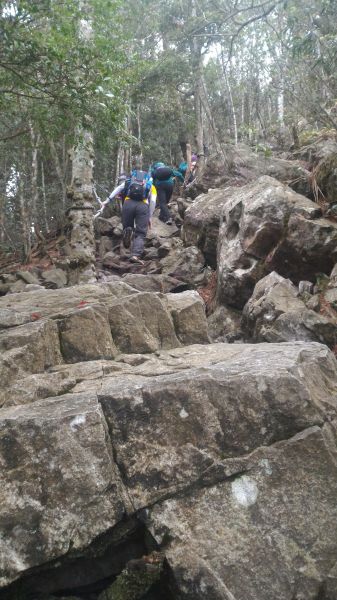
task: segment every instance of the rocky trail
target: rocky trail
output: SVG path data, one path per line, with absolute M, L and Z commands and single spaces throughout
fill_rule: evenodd
M 191 185 L 188 196 L 176 198 L 172 206 L 176 224 L 165 226 L 155 217 L 146 245 L 144 267 L 130 264 L 121 244 L 120 218 L 110 206 L 96 222 L 98 281 L 71 285 L 62 260 L 62 239 L 47 242 L 47 250 L 37 249 L 30 265 L 5 264 L 0 275 L 0 481 L 0 600 L 337 600 L 337 362 L 337 224 L 327 208 L 313 201 L 309 170 L 300 162 L 259 156 L 240 146 L 230 168 L 218 156 L 209 160 L 204 173 Z M 323 143 L 314 156 L 317 165 L 322 159 Z

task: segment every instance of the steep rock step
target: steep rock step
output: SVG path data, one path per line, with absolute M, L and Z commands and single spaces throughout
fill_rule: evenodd
M 336 554 L 336 504 L 337 480 L 335 430 L 337 420 L 336 361 L 328 349 L 318 343 L 294 343 L 277 344 L 189 346 L 163 351 L 158 355 L 124 355 L 124 361 L 108 360 L 90 363 L 55 365 L 54 370 L 82 371 L 82 380 L 73 393 L 28 404 L 0 409 L 1 511 L 1 555 L 5 558 L 1 568 L 1 586 L 7 586 L 34 571 L 36 586 L 42 585 L 43 572 L 58 565 L 60 579 L 68 568 L 75 574 L 78 562 L 87 556 L 96 557 L 100 536 L 109 536 L 107 567 L 101 573 L 74 580 L 70 589 L 54 582 L 48 593 L 60 596 L 64 591 L 89 598 L 84 586 L 95 585 L 91 598 L 97 598 L 103 585 L 109 586 L 126 567 L 129 560 L 154 551 L 164 551 L 169 571 L 165 585 L 178 587 L 176 596 L 197 600 L 205 597 L 288 600 L 299 592 L 304 598 L 317 598 L 323 585 L 335 594 L 332 570 Z M 125 559 L 116 566 L 119 544 L 125 544 Z M 133 552 L 132 522 L 139 544 Z

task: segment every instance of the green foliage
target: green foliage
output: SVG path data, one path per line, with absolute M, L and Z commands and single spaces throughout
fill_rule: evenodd
M 1 108 L 6 114 L 9 104 L 17 114 L 25 114 L 43 127 L 50 120 L 58 127 L 63 123 L 63 128 L 66 130 L 85 115 L 96 115 L 98 110 L 103 109 L 109 112 L 108 119 L 119 114 L 122 104 L 120 96 L 120 88 L 126 61 L 122 34 L 120 10 L 117 2 L 109 0 L 87 0 L 87 27 L 92 26 L 92 34 L 90 39 L 80 33 L 81 23 L 83 27 L 82 1 L 70 0 L 66 3 L 53 0 L 18 0 L 14 2 L 5 2 L 0 19 L 0 70 Z M 113 35 L 109 24 L 113 19 Z M 52 119 L 48 118 L 50 110 L 52 114 Z

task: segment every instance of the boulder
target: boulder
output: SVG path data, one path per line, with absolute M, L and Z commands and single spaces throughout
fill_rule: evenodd
M 337 342 L 337 323 L 307 308 L 304 302 L 300 299 L 298 289 L 289 281 L 274 272 L 258 282 L 250 299 L 244 307 L 242 323 L 246 334 L 255 341 L 280 342 L 302 340 L 323 342 L 333 349 Z
M 223 359 L 212 361 L 207 352 L 208 346 L 202 346 L 201 358 L 202 366 L 184 369 L 180 372 L 171 365 L 171 373 L 149 377 L 142 376 L 105 378 L 97 393 L 107 420 L 115 451 L 116 460 L 124 474 L 123 480 L 137 509 L 196 486 L 206 486 L 217 481 L 221 473 L 228 477 L 234 474 L 238 459 L 261 446 L 269 446 L 281 440 L 287 439 L 314 425 L 324 426 L 326 412 L 332 422 L 337 416 L 337 400 L 330 392 L 336 376 L 336 361 L 327 348 L 318 344 L 298 343 L 283 344 L 237 345 L 219 345 L 218 353 L 222 353 Z M 333 479 L 337 475 L 333 469 Z
M 120 280 L 112 282 L 114 283 L 90 284 L 78 285 L 57 290 L 41 290 L 27 294 L 14 294 L 9 297 L 4 297 L 0 298 L 0 309 L 15 311 L 16 314 L 33 315 L 33 318 L 54 318 L 61 317 L 70 310 L 92 304 L 98 304 L 106 305 L 117 297 L 121 297 L 125 295 L 129 295 L 138 292 Z
M 242 340 L 243 336 L 241 325 L 241 319 L 242 315 L 240 311 L 226 306 L 217 306 L 213 313 L 209 315 L 207 319 L 209 336 L 212 342 L 227 342 L 232 343 L 239 340 Z
M 88 360 L 105 359 L 111 359 L 116 356 L 117 350 L 112 338 L 110 328 L 107 309 L 101 305 L 96 305 L 74 310 L 58 321 L 60 337 L 60 345 L 62 354 L 65 361 L 74 363 Z
M 337 597 L 336 573 L 334 567 L 336 560 L 337 510 L 335 500 L 337 489 L 335 450 L 330 440 L 319 427 L 313 427 L 271 447 L 261 448 L 237 463 L 237 472 L 215 485 L 204 488 L 196 487 L 179 497 L 168 499 L 154 506 L 143 518 L 165 554 L 176 581 L 177 593 L 187 600 L 203 600 L 207 598 L 214 600 L 242 599 L 249 600 L 289 600 L 293 598 L 315 600 L 320 597 L 332 599 Z M 328 588 L 330 593 L 322 592 Z
M 149 353 L 157 351 L 160 349 L 179 347 L 180 343 L 176 336 L 173 321 L 163 301 L 160 296 L 152 293 L 140 293 L 117 300 L 109 305 L 108 309 L 109 319 L 113 340 L 120 351 L 128 353 Z
M 152 218 L 152 225 L 147 234 L 147 238 L 152 241 L 158 239 L 165 239 L 169 238 L 178 233 L 178 229 L 174 223 L 172 225 L 168 225 L 159 220 L 158 215 L 155 213 Z
M 0 587 L 7 585 L 29 569 L 66 555 L 70 550 L 82 549 L 92 542 L 94 538 L 108 530 L 121 520 L 126 509 L 121 488 L 121 484 L 108 442 L 104 419 L 95 395 L 77 394 L 35 402 L 33 406 L 4 408 L 0 410 L 0 460 L 1 468 L 0 503 L 1 507 L 0 520 L 1 535 L 0 540 Z
M 149 291 L 165 293 L 169 292 L 177 286 L 181 282 L 174 278 L 167 275 L 160 275 L 162 274 L 152 275 L 134 274 L 128 273 L 130 274 L 123 275 L 122 280 L 133 288 L 139 291 L 149 292 Z
M 24 324 L 15 328 L 9 329 L 0 333 L 0 349 L 3 354 L 1 357 L 4 362 L 13 350 L 17 351 L 17 365 L 30 373 L 35 373 L 42 372 L 52 366 L 63 362 L 60 350 L 60 346 L 58 330 L 56 323 L 46 320 L 39 320 L 35 322 Z
M 25 290 L 27 284 L 24 280 L 20 279 L 19 279 L 12 284 L 11 283 L 8 289 L 8 293 L 13 294 L 19 293 Z
M 23 290 L 22 291 L 26 293 L 29 292 L 37 291 L 45 289 L 44 288 L 44 286 L 39 284 L 27 284 Z
M 195 198 L 202 193 L 207 193 L 210 188 L 223 188 L 229 185 L 244 185 L 263 175 L 271 176 L 288 185 L 297 192 L 308 196 L 312 194 L 309 171 L 304 167 L 302 161 L 288 160 L 268 155 L 268 149 L 261 148 L 261 151 L 254 151 L 248 146 L 243 143 L 236 146 L 228 145 L 225 149 L 225 155 L 210 156 L 206 161 L 205 168 L 199 173 L 194 181 L 188 186 L 187 195 Z
M 204 303 L 198 292 L 190 290 L 177 294 L 167 294 L 165 298 L 167 302 L 168 309 L 172 317 L 174 323 L 175 331 L 180 342 L 185 345 L 203 343 L 209 343 L 207 322 Z
M 107 236 L 101 236 L 97 242 L 96 247 L 97 245 L 97 251 L 100 259 L 102 260 L 105 255 L 109 252 L 112 252 L 113 248 L 113 242 L 111 238 Z
M 16 271 L 16 276 L 27 284 L 38 284 L 40 283 L 38 277 L 29 271 Z
M 224 205 L 218 250 L 218 285 L 217 294 L 220 302 L 241 309 L 250 297 L 257 282 L 273 270 L 297 283 L 301 280 L 315 281 L 317 273 L 330 273 L 337 256 L 337 224 L 320 217 L 320 210 L 316 204 L 294 192 L 288 187 L 269 177 L 263 177 L 252 184 L 233 190 L 231 199 Z
M 67 376 L 69 375 L 61 370 L 56 372 L 38 373 L 30 375 L 22 371 L 14 380 L 9 390 L 4 387 L 0 388 L 0 406 L 11 406 L 28 404 L 44 398 L 55 396 L 60 396 L 70 391 L 75 387 L 77 382 L 75 377 Z
M 62 269 L 58 268 L 54 268 L 49 270 L 42 272 L 42 277 L 46 286 L 47 287 L 53 289 L 57 289 L 65 287 L 67 284 L 67 276 L 66 272 Z
M 120 265 L 120 256 L 117 252 L 109 251 L 103 257 L 102 263 L 104 268 L 112 269 L 115 267 Z
M 176 248 L 171 250 L 171 252 L 164 258 L 160 260 L 161 269 L 163 274 L 168 275 L 179 280 L 196 286 L 200 285 L 204 282 L 205 276 L 204 270 L 205 268 L 205 260 L 200 250 L 196 246 L 183 247 L 181 240 L 176 240 L 181 244 L 177 244 Z
M 186 246 L 196 246 L 201 250 L 208 264 L 216 269 L 217 246 L 219 234 L 220 220 L 223 208 L 231 196 L 232 188 L 219 190 L 212 189 L 196 198 L 194 202 L 186 209 L 184 217 L 184 223 L 182 233 L 182 238 Z
M 0 308 L 0 330 L 18 326 L 31 321 L 31 313 L 18 312 L 9 308 Z
M 95 229 L 97 233 L 101 236 L 108 236 L 112 237 L 116 228 L 120 225 L 121 220 L 119 216 L 113 216 L 109 218 L 104 218 L 100 216 L 95 220 Z
M 1 528 L 0 548 L 3 559 L 0 568 L 0 587 L 26 574 L 15 590 L 22 590 L 32 575 L 37 588 L 59 596 L 76 593 L 84 582 L 117 581 L 130 556 L 144 561 L 145 545 L 156 542 L 166 558 L 167 569 L 175 579 L 176 597 L 229 599 L 228 590 L 235 598 L 289 600 L 298 589 L 299 597 L 317 599 L 319 587 L 329 583 L 334 598 L 334 570 L 336 547 L 336 498 L 337 486 L 335 431 L 337 419 L 337 402 L 333 391 L 337 375 L 336 360 L 330 351 L 320 344 L 299 342 L 279 344 L 206 344 L 170 349 L 146 356 L 132 355 L 106 360 L 56 365 L 50 369 L 51 376 L 60 376 L 51 385 L 77 381 L 70 393 L 0 410 Z M 124 298 L 125 303 L 142 298 L 145 304 L 146 293 Z M 6 600 L 15 597 L 10 588 L 4 592 Z M 137 570 L 138 560 L 126 564 Z M 94 562 L 107 551 L 102 563 Z M 81 597 L 91 590 L 81 589 Z

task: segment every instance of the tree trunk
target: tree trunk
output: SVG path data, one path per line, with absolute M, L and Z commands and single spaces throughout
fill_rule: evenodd
M 137 135 L 139 150 L 138 161 L 137 161 L 141 169 L 142 169 L 143 161 L 142 144 L 141 127 L 141 121 L 140 106 L 138 103 L 137 108 Z
M 93 147 L 93 136 L 90 130 L 79 130 L 77 138 L 78 142 L 74 150 L 72 162 L 72 180 L 68 192 L 68 197 L 71 203 L 70 207 L 67 212 L 68 220 L 68 242 L 66 247 L 67 263 L 70 268 L 69 277 L 69 283 L 91 282 L 96 280 L 95 271 L 95 243 L 93 221 L 94 202 L 93 181 L 94 152 Z
M 38 221 L 38 203 L 39 199 L 38 180 L 38 147 L 40 139 L 39 134 L 35 134 L 34 129 L 30 123 L 30 132 L 32 148 L 31 176 L 31 204 L 30 208 L 31 216 L 31 222 L 34 226 Z
M 22 232 L 23 253 L 25 262 L 29 262 L 30 258 L 31 250 L 31 227 L 30 216 L 29 212 L 27 208 L 27 204 L 25 196 L 24 184 L 21 172 L 19 176 L 18 187 L 18 193 L 20 212 L 20 216 Z
M 54 165 L 57 176 L 61 187 L 62 193 L 62 200 L 63 210 L 65 210 L 65 205 L 67 192 L 66 187 L 66 174 L 65 172 L 66 168 L 65 161 L 63 161 L 63 166 L 62 166 L 53 140 L 49 140 L 49 144 Z
M 41 178 L 42 190 L 43 206 L 44 224 L 46 233 L 49 233 L 49 227 L 47 215 L 47 200 L 46 196 L 45 179 L 44 164 L 42 160 L 41 162 Z
M 195 134 L 196 150 L 199 157 L 199 162 L 201 168 L 204 161 L 204 150 L 203 127 L 203 117 L 202 94 L 203 59 L 200 43 L 197 37 L 193 37 L 192 42 L 192 60 L 194 75 L 194 99 L 195 121 Z M 197 4 L 196 0 L 192 0 L 191 11 L 192 18 L 197 19 Z
M 221 52 L 221 58 L 222 70 L 224 81 L 226 85 L 228 93 L 228 97 L 232 116 L 233 126 L 234 140 L 236 146 L 238 143 L 238 132 L 236 114 L 230 83 L 227 74 L 225 62 L 224 58 L 223 49 Z
M 68 193 L 71 204 L 67 212 L 68 220 L 67 232 L 68 236 L 66 248 L 68 272 L 68 283 L 72 284 L 96 281 L 95 256 L 95 241 L 93 221 L 93 216 L 95 200 L 93 176 L 94 158 L 94 147 L 91 118 L 85 117 L 85 124 L 78 127 L 76 137 L 77 141 L 72 158 L 72 178 Z M 79 37 L 90 45 L 93 33 L 90 6 L 87 0 L 80 0 L 80 5 L 82 12 L 86 17 L 81 19 L 79 25 Z
M 121 166 L 122 160 L 122 150 L 120 144 L 118 144 L 118 146 L 116 156 L 115 169 L 114 178 L 113 178 L 115 186 L 117 186 L 119 177 L 122 171 Z
M 209 102 L 207 89 L 206 87 L 206 83 L 202 75 L 202 104 L 210 126 L 211 132 L 211 137 L 213 141 L 216 152 L 224 156 L 222 148 L 219 139 L 216 126 L 213 117 L 211 109 Z M 204 153 L 205 155 L 205 150 Z

